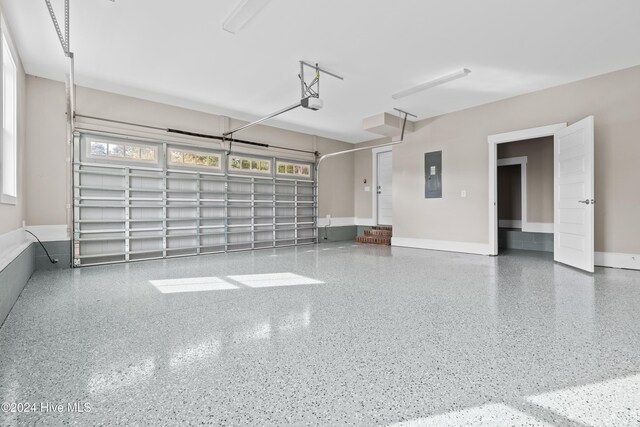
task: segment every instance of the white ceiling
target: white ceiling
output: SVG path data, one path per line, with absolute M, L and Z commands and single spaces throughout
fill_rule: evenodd
M 378 137 L 361 129 L 361 119 L 397 107 L 413 112 L 422 119 L 640 64 L 640 1 L 636 0 L 392 0 L 273 0 L 236 36 L 222 30 L 221 24 L 240 0 L 115 0 L 71 0 L 71 49 L 75 53 L 77 84 L 245 119 L 255 119 L 296 102 L 299 97 L 298 60 L 314 61 L 345 76 L 344 82 L 323 77 L 321 89 L 326 108 L 317 112 L 298 109 L 268 122 L 272 125 L 356 143 Z M 27 73 L 63 81 L 67 65 L 43 0 L 1 0 Z M 391 94 L 465 67 L 473 71 L 469 77 L 394 102 Z M 51 0 L 62 18 L 63 0 Z

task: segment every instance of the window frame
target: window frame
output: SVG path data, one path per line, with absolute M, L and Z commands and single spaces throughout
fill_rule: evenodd
M 148 165 L 157 165 L 161 164 L 161 160 L 160 155 L 161 151 L 161 147 L 154 143 L 149 143 L 134 140 L 113 138 L 107 137 L 106 138 L 90 135 L 84 139 L 84 158 L 88 160 L 108 163 L 119 162 Z M 147 159 L 126 157 L 126 146 L 139 148 L 141 152 L 143 148 L 151 149 L 154 153 L 154 159 L 151 160 Z M 91 147 L 93 143 L 101 144 L 105 144 L 106 148 L 105 155 L 96 155 L 91 153 Z M 109 145 L 121 145 L 123 148 L 123 156 L 117 156 L 109 155 Z
M 292 161 L 280 160 L 276 160 L 276 174 L 279 176 L 288 177 L 298 179 L 312 179 L 312 175 L 313 171 L 311 164 Z M 286 171 L 281 173 L 279 170 L 280 166 L 284 166 L 286 169 L 289 165 L 295 170 L 296 167 L 300 169 L 307 168 L 308 173 L 305 174 L 301 173 L 296 173 L 294 172 L 290 173 Z
M 269 176 L 273 177 L 273 158 L 261 157 L 259 156 L 231 154 L 227 156 L 227 169 L 229 174 L 255 175 L 258 176 Z M 236 159 L 241 162 L 245 161 L 249 161 L 250 165 L 249 169 L 239 168 L 238 169 L 233 166 L 233 160 Z M 260 163 L 265 162 L 269 165 L 267 170 L 253 169 L 251 165 L 255 161 Z
M 223 164 L 224 158 L 223 153 L 214 151 L 201 151 L 179 146 L 168 146 L 166 150 L 167 165 L 169 166 L 181 168 L 195 168 L 215 172 L 221 172 L 225 169 Z M 218 166 L 196 164 L 172 161 L 172 152 L 180 152 L 183 154 L 187 154 L 187 153 L 198 156 L 212 156 L 218 158 Z
M 0 67 L 2 74 L 2 85 L 0 85 L 0 116 L 2 119 L 2 130 L 0 133 L 0 204 L 17 205 L 19 190 L 19 164 L 18 160 L 19 154 L 18 127 L 18 57 L 11 37 L 7 29 L 6 23 L 3 15 L 0 19 L 0 55 L 2 55 L 2 64 Z M 5 89 L 4 87 L 5 75 L 4 59 L 5 49 L 12 64 L 13 103 L 12 132 L 13 154 L 11 159 L 13 163 L 13 178 L 15 185 L 11 190 L 14 194 L 5 191 L 4 175 L 6 164 L 4 153 L 6 141 L 4 118 L 5 114 Z

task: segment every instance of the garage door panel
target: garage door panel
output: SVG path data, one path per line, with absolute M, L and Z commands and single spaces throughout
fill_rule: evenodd
M 74 151 L 74 260 L 75 266 L 252 249 L 316 242 L 316 222 L 315 183 L 312 176 L 313 166 L 311 162 L 291 161 L 247 154 L 227 157 L 225 153 L 200 147 L 174 146 L 162 142 L 138 141 L 133 137 L 122 140 L 115 136 L 88 132 L 76 137 Z M 111 150 L 88 150 L 89 145 L 95 138 L 104 146 L 125 146 L 125 154 L 113 159 Z M 129 151 L 137 155 L 127 160 Z M 126 150 L 133 143 L 135 150 Z M 141 159 L 143 150 L 148 157 Z

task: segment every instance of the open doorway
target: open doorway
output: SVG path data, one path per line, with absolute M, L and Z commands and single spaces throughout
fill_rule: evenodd
M 545 252 L 554 252 L 554 148 L 552 136 L 543 137 L 500 144 L 497 151 L 497 178 L 498 204 L 497 208 L 498 246 L 499 251 L 512 249 Z
M 498 150 L 501 145 L 528 140 L 540 140 L 541 138 L 552 137 L 554 139 L 558 133 L 567 129 L 567 123 L 557 123 L 557 124 L 491 135 L 488 136 L 489 160 L 489 251 L 490 255 L 498 255 L 498 237 L 499 233 L 498 212 Z M 554 149 L 553 159 L 554 163 L 554 168 L 557 161 L 556 151 L 557 146 L 555 138 L 553 145 Z M 554 195 L 554 232 L 556 228 L 555 222 L 556 218 L 555 193 Z M 557 187 L 554 181 L 554 193 Z M 527 214 L 528 208 L 522 210 Z M 503 152 L 504 157 L 509 157 L 504 152 Z M 555 241 L 554 243 L 554 259 L 555 255 Z
M 492 135 L 488 135 L 489 153 L 489 254 L 498 256 L 498 188 L 497 177 L 498 173 L 497 158 L 499 145 L 519 141 L 553 137 L 553 194 L 553 228 L 554 238 L 553 257 L 555 261 L 592 273 L 594 272 L 594 162 L 595 120 L 593 116 L 589 116 L 569 126 L 564 123 Z M 528 225 L 535 224 L 530 220 Z

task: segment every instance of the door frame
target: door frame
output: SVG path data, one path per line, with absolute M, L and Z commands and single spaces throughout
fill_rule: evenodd
M 371 150 L 372 154 L 372 184 L 371 188 L 372 194 L 372 221 L 374 226 L 378 224 L 378 196 L 377 192 L 378 180 L 378 154 L 385 152 L 393 152 L 393 146 L 374 148 Z
M 567 127 L 567 122 L 544 126 L 491 135 L 488 136 L 489 166 L 489 189 L 488 193 L 489 227 L 489 255 L 498 255 L 498 226 L 497 203 L 497 144 L 554 136 L 556 132 Z M 555 222 L 555 208 L 554 210 L 554 224 Z M 554 154 L 555 152 L 555 139 L 554 141 Z

